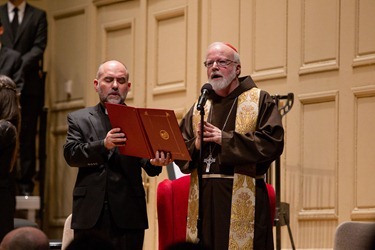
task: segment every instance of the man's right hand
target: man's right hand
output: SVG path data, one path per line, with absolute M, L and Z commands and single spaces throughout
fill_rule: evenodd
M 112 128 L 107 134 L 104 140 L 104 146 L 109 150 L 117 146 L 122 146 L 126 144 L 126 140 L 127 140 L 124 133 L 122 133 L 120 128 Z

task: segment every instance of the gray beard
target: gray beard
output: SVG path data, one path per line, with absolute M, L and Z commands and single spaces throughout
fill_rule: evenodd
M 212 86 L 214 91 L 217 91 L 222 90 L 228 87 L 231 83 L 237 76 L 236 73 L 236 71 L 235 68 L 227 78 L 224 78 L 220 80 L 212 82 L 215 84 L 213 84 L 211 83 Z

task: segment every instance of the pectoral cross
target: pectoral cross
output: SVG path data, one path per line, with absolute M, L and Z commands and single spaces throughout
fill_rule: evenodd
M 204 159 L 204 163 L 206 163 L 206 173 L 209 173 L 211 164 L 215 162 L 217 160 L 211 156 L 213 155 L 211 154 L 210 153 L 208 157 Z

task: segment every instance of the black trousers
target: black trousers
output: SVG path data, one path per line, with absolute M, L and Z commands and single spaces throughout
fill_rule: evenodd
M 19 165 L 18 170 L 17 177 L 19 184 L 23 185 L 26 190 L 25 191 L 32 193 L 34 186 L 33 178 L 36 173 L 36 137 L 38 129 L 38 119 L 41 113 L 43 106 L 43 101 L 41 97 L 37 95 L 21 95 L 21 129 L 19 138 L 20 142 L 20 152 Z
M 85 230 L 74 230 L 74 238 L 78 240 L 81 238 L 84 242 L 84 238 L 88 238 L 91 242 L 93 239 L 93 237 L 79 237 L 87 235 L 94 234 L 98 236 L 95 240 L 100 240 L 102 245 L 110 242 L 114 248 L 110 248 L 107 244 L 107 250 L 113 249 L 120 250 L 142 250 L 144 241 L 144 229 L 136 229 L 132 230 L 119 228 L 115 223 L 112 217 L 107 203 L 105 203 L 103 207 L 102 214 L 94 228 Z

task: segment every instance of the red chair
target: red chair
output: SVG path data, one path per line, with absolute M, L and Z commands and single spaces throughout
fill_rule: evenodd
M 188 174 L 187 176 L 183 176 L 175 180 L 166 179 L 159 183 L 157 190 L 157 209 L 158 217 L 159 239 L 159 250 L 163 250 L 172 244 L 185 241 L 186 237 L 187 210 L 190 181 L 190 177 Z
M 162 181 L 158 186 L 157 191 L 157 205 L 159 236 L 159 250 L 164 250 L 169 246 L 173 244 L 185 241 L 186 237 L 186 229 L 188 200 L 190 181 L 190 176 L 188 175 L 175 180 L 171 180 L 167 179 Z M 270 201 L 272 225 L 274 225 L 274 220 L 276 204 L 276 198 L 274 189 L 272 185 L 266 183 Z
M 275 225 L 274 221 L 276 210 L 276 195 L 274 187 L 270 184 L 266 183 L 267 190 L 269 198 L 270 207 L 271 217 L 271 221 L 273 227 Z

